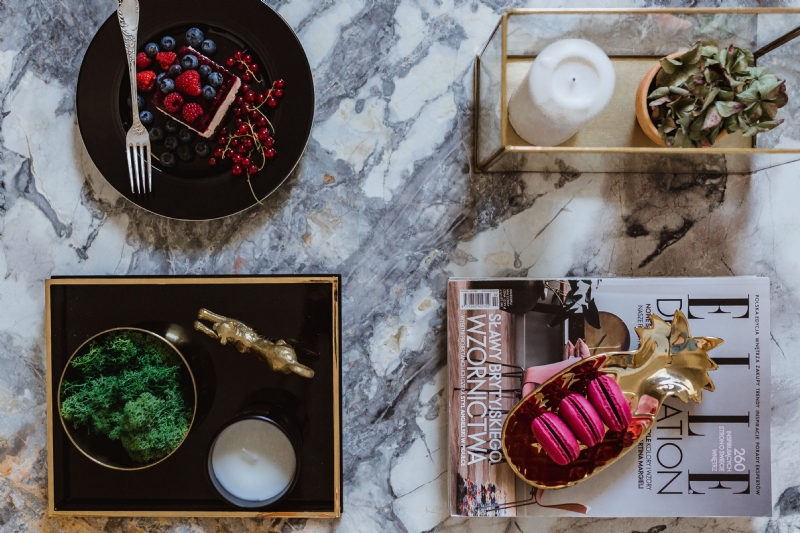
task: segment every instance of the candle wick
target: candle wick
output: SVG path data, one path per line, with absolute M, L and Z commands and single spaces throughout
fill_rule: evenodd
M 257 455 L 254 454 L 248 451 L 247 449 L 243 447 L 242 452 L 246 455 L 245 460 L 251 463 L 254 463 L 257 459 Z

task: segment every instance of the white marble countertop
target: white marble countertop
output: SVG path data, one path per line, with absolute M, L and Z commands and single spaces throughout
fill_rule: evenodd
M 629 176 L 559 172 L 548 174 L 477 174 L 471 171 L 472 59 L 505 6 L 504 0 L 311 0 L 269 1 L 298 32 L 314 69 L 317 97 L 316 119 L 311 142 L 298 170 L 264 206 L 218 222 L 184 223 L 151 216 L 120 197 L 97 172 L 84 149 L 76 125 L 74 95 L 80 60 L 97 27 L 113 12 L 113 4 L 102 0 L 0 0 L 0 433 L 0 531 L 244 532 L 249 531 L 433 531 L 788 532 L 800 529 L 800 408 L 800 364 L 797 360 L 800 281 L 791 281 L 800 257 L 791 240 L 800 236 L 798 166 L 780 167 L 751 176 Z M 758 274 L 772 279 L 772 492 L 775 505 L 773 519 L 448 519 L 447 514 L 444 290 L 451 275 L 590 276 L 696 276 Z M 59 519 L 46 517 L 44 280 L 53 275 L 291 273 L 339 272 L 344 278 L 344 516 L 334 521 L 276 520 Z M 557 0 L 545 5 L 570 5 Z

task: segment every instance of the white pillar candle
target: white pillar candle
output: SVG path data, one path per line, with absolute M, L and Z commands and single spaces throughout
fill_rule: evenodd
M 273 424 L 260 419 L 247 419 L 232 424 L 223 430 L 214 443 L 211 454 L 211 464 L 214 475 L 222 488 L 232 495 L 243 500 L 254 502 L 263 502 L 280 496 L 292 483 L 296 468 L 296 456 L 293 446 L 283 431 Z
M 615 75 L 612 63 L 606 54 L 594 43 L 580 39 L 565 39 L 547 46 L 536 58 L 527 76 L 511 97 L 508 110 L 510 122 L 518 134 L 529 143 L 539 146 L 555 146 L 564 142 L 575 134 L 607 105 L 614 91 Z

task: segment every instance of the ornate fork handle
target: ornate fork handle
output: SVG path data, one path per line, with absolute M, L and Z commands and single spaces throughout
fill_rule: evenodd
M 139 0 L 118 0 L 118 9 L 117 11 L 119 23 L 123 38 L 129 70 L 133 124 L 131 129 L 137 133 L 147 133 L 139 118 L 138 95 L 136 83 L 136 60 L 137 38 L 139 23 Z

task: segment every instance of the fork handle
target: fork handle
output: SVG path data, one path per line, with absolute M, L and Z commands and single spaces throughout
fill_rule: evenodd
M 139 23 L 139 0 L 118 0 L 118 7 L 117 11 L 119 23 L 123 38 L 128 65 L 130 82 L 131 100 L 131 105 L 133 117 L 133 123 L 131 129 L 137 133 L 147 133 L 140 120 L 139 113 L 136 71 L 136 60 L 137 38 Z

